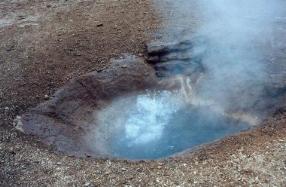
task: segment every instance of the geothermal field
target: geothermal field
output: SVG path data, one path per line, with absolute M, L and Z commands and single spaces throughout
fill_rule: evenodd
M 0 8 L 0 186 L 286 186 L 286 2 L 282 0 L 109 0 L 42 0 L 38 1 L 22 0 L 1 0 Z

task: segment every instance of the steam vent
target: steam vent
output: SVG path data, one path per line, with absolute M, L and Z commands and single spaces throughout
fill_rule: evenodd
M 269 186 L 286 187 L 286 0 L 0 0 L 0 186 L 51 186 L 68 187 L 72 186 L 93 187 L 156 187 Z
M 25 133 L 37 136 L 45 143 L 53 146 L 59 151 L 70 155 L 100 158 L 112 158 L 137 160 L 146 159 L 158 159 L 176 155 L 183 152 L 191 151 L 201 145 L 208 144 L 221 139 L 253 128 L 260 124 L 262 112 L 271 114 L 281 107 L 281 100 L 285 99 L 284 89 L 269 87 L 265 86 L 259 100 L 254 101 L 247 105 L 222 107 L 220 103 L 215 103 L 215 97 L 207 96 L 208 99 L 199 97 L 202 83 L 206 78 L 209 70 L 205 66 L 201 57 L 212 52 L 208 51 L 210 44 L 205 37 L 196 37 L 191 40 L 186 40 L 173 43 L 151 43 L 146 46 L 146 54 L 144 58 L 128 55 L 116 60 L 112 60 L 112 67 L 100 72 L 92 72 L 71 81 L 58 91 L 54 95 L 50 100 L 31 110 L 20 118 L 17 119 L 17 128 Z M 240 95 L 235 95 L 233 100 L 239 99 Z M 261 89 L 251 86 L 251 90 Z M 247 92 L 251 98 L 252 92 Z

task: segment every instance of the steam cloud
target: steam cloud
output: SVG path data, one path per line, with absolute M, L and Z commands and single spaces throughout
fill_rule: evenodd
M 199 43 L 195 46 L 195 50 L 205 49 L 202 59 L 202 63 L 206 69 L 206 75 L 197 86 L 197 95 L 206 100 L 212 99 L 220 106 L 226 110 L 246 110 L 252 107 L 261 96 L 268 78 L 267 69 L 267 62 L 271 56 L 271 52 L 274 42 L 274 32 L 278 20 L 284 19 L 283 14 L 283 9 L 286 3 L 280 0 L 195 0 L 182 0 L 172 1 L 166 0 L 164 6 L 170 11 L 164 15 L 168 17 L 168 22 L 163 35 L 166 40 L 181 40 L 194 38 L 194 36 L 204 36 L 206 43 Z

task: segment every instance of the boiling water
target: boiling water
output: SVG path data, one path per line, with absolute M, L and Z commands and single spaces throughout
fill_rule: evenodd
M 211 106 L 204 106 L 187 104 L 183 97 L 177 92 L 161 91 L 163 92 L 150 93 L 122 98 L 114 102 L 109 106 L 97 114 L 96 128 L 94 132 L 90 132 L 89 141 L 94 143 L 91 147 L 99 152 L 119 158 L 136 159 L 155 159 L 169 156 L 174 154 L 194 147 L 198 145 L 210 142 L 242 130 L 249 128 L 249 125 L 230 118 L 218 112 L 213 111 Z

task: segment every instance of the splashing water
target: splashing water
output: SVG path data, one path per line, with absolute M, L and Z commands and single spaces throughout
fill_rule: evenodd
M 171 93 L 166 91 L 160 93 L 157 95 L 148 94 L 144 95 L 139 95 L 136 99 L 135 105 L 131 107 L 124 124 L 125 128 L 125 132 L 124 132 L 126 140 L 129 142 L 128 145 L 130 147 L 135 145 L 144 144 L 160 139 L 162 135 L 164 128 L 168 123 L 172 115 L 178 111 L 182 104 L 171 96 Z
M 230 118 L 211 110 L 210 106 L 195 106 L 186 103 L 184 95 L 177 91 L 160 91 L 158 92 L 148 92 L 144 94 L 122 98 L 115 101 L 97 114 L 96 119 L 96 126 L 95 131 L 89 133 L 88 141 L 93 150 L 108 155 L 120 158 L 137 159 L 155 159 L 172 155 L 203 143 L 207 143 L 235 132 L 249 128 L 249 125 Z

